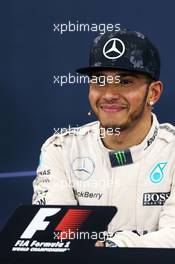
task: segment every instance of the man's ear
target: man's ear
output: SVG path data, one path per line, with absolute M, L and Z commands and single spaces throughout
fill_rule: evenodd
M 160 81 L 155 81 L 151 83 L 149 87 L 148 98 L 147 103 L 149 104 L 147 105 L 153 106 L 159 99 L 162 93 L 163 89 L 163 83 Z

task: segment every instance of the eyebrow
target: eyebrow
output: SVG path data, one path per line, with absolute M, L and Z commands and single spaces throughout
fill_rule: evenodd
M 118 74 L 120 75 L 118 76 L 125 77 L 129 77 L 127 76 L 132 77 L 139 78 L 140 76 L 136 73 L 126 72 L 122 72 Z

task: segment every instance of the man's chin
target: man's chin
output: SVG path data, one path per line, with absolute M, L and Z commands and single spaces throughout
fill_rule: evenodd
M 109 122 L 104 122 L 100 121 L 101 126 L 106 129 L 113 128 L 113 129 L 117 128 L 121 128 L 120 129 L 126 126 L 127 125 L 122 122 L 111 122 L 107 121 Z
M 129 115 L 126 115 L 122 110 L 121 113 L 112 113 L 108 114 L 110 113 L 99 114 L 98 117 L 98 118 L 102 124 L 110 124 L 111 126 L 115 126 L 115 125 L 117 126 L 122 125 L 122 124 L 127 122 L 128 116 Z

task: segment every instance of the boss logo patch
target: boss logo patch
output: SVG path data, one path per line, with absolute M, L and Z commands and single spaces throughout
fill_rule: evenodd
M 155 193 L 151 192 L 153 193 L 144 193 L 143 196 L 143 206 L 160 206 L 164 205 L 165 202 L 168 197 L 170 196 L 170 192 L 161 192 Z

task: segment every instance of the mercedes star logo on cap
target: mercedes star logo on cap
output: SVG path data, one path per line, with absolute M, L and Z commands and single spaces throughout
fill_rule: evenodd
M 105 44 L 103 48 L 103 54 L 106 58 L 111 59 L 115 59 L 119 58 L 124 54 L 125 50 L 125 46 L 124 44 L 120 39 L 116 38 L 111 38 L 113 39 L 108 40 Z

